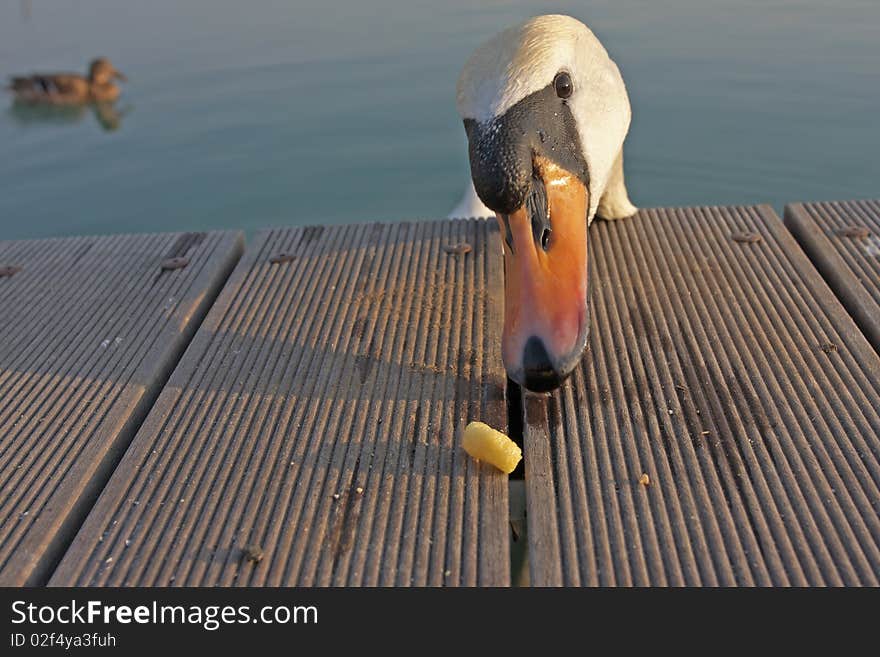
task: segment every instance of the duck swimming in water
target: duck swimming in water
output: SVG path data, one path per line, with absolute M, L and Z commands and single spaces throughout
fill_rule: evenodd
M 586 346 L 589 329 L 587 239 L 589 225 L 595 216 L 610 220 L 631 216 L 638 209 L 629 201 L 623 173 L 623 144 L 632 116 L 625 86 L 618 68 L 594 34 L 582 22 L 568 16 L 548 15 L 534 18 L 502 32 L 478 48 L 466 62 L 457 84 L 457 107 L 467 133 L 472 184 L 453 216 L 496 216 L 501 230 L 505 268 L 505 301 L 502 356 L 509 377 L 531 391 L 549 391 L 559 386 L 578 364 Z
M 113 102 L 119 97 L 120 90 L 115 80 L 126 81 L 126 77 L 115 68 L 107 58 L 100 57 L 91 62 L 88 76 L 69 73 L 39 74 L 13 77 L 8 88 L 15 96 L 16 102 L 27 103 L 39 103 L 61 105 Z

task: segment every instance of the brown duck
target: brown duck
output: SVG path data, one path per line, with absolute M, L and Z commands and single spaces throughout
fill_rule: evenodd
M 108 59 L 102 57 L 91 61 L 88 77 L 70 73 L 34 74 L 27 76 L 13 77 L 8 88 L 14 95 L 17 102 L 33 103 L 64 104 L 78 104 L 114 101 L 119 97 L 120 90 L 114 80 L 126 81 L 126 77 L 112 66 Z

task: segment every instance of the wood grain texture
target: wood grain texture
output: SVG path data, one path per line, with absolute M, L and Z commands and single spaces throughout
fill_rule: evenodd
M 526 476 L 532 585 L 878 585 L 880 571 L 880 359 L 773 211 L 763 207 L 647 210 L 628 220 L 593 225 L 590 241 L 592 263 L 591 332 L 588 351 L 571 381 L 555 394 L 524 399 Z
M 54 576 L 52 585 L 506 585 L 509 581 L 507 476 L 471 460 L 459 446 L 466 422 L 480 419 L 503 431 L 506 426 L 505 379 L 500 360 L 502 262 L 496 223 L 471 220 L 284 229 L 261 233 L 247 251 Z M 466 242 L 472 249 L 450 248 Z
M 43 584 L 84 518 L 241 253 L 242 234 L 217 232 L 139 235 L 0 242 L 0 330 L 0 585 Z M 162 270 L 161 261 L 174 257 L 190 259 L 188 266 L 173 271 Z
M 786 205 L 784 217 L 785 222 L 809 257 L 876 349 L 880 353 L 880 201 L 858 201 L 826 202 Z

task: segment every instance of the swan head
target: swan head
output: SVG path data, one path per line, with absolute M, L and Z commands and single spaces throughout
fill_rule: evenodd
M 630 121 L 630 109 L 620 72 L 592 32 L 584 24 L 568 16 L 550 15 L 533 18 L 498 34 L 478 48 L 466 62 L 457 84 L 457 107 L 467 132 L 472 182 L 481 201 L 496 214 L 503 240 L 505 271 L 505 302 L 502 356 L 509 377 L 531 391 L 549 391 L 560 385 L 579 363 L 586 345 L 589 327 L 587 231 L 621 148 Z

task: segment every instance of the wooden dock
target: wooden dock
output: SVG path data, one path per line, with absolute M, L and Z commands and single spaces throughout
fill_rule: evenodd
M 589 349 L 571 381 L 550 396 L 524 395 L 506 381 L 499 354 L 504 283 L 500 241 L 494 219 L 280 229 L 262 232 L 243 249 L 241 234 L 219 232 L 79 238 L 0 243 L 0 584 L 192 586 L 507 586 L 524 580 L 511 566 L 511 551 L 526 542 L 531 585 L 880 585 L 880 203 L 789 205 L 784 222 L 768 207 L 649 209 L 630 219 L 591 227 L 592 321 Z M 479 419 L 508 432 L 524 444 L 527 527 L 512 526 L 508 477 L 465 456 L 459 442 L 466 422 Z

